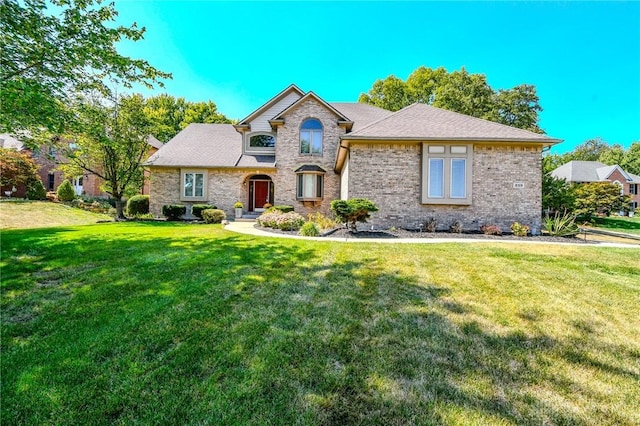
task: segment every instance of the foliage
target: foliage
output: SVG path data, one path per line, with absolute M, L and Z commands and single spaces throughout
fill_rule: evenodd
M 31 200 L 47 200 L 47 192 L 42 182 L 39 179 L 32 182 L 27 188 L 26 197 Z
M 578 216 L 584 217 L 586 220 L 590 220 L 595 214 L 600 214 L 608 216 L 613 212 L 627 210 L 631 201 L 630 197 L 621 194 L 621 188 L 619 185 L 607 182 L 592 182 L 576 185 L 574 190 L 575 194 L 575 206 L 574 213 Z
M 544 211 L 551 212 L 555 212 L 573 209 L 575 201 L 575 186 L 570 184 L 564 179 L 557 178 L 548 173 L 544 173 L 542 177 L 542 207 Z
M 186 214 L 186 206 L 179 204 L 175 205 L 172 204 L 168 205 L 162 205 L 162 214 L 169 220 L 179 220 L 182 216 Z
M 552 236 L 565 237 L 571 237 L 577 235 L 579 231 L 579 227 L 576 223 L 576 217 L 573 213 L 565 212 L 562 214 L 558 212 L 551 216 L 548 215 L 543 218 L 543 225 L 548 234 Z
M 104 183 L 101 189 L 115 199 L 118 218 L 124 218 L 123 197 L 137 194 L 144 180 L 142 163 L 148 152 L 149 123 L 143 111 L 144 100 L 141 95 L 120 96 L 112 102 L 104 99 L 81 99 L 73 105 L 77 119 L 72 130 L 59 140 L 60 151 L 69 161 L 60 168 L 68 175 L 78 170 L 89 172 L 103 179 Z M 74 147 L 69 146 L 68 140 L 74 140 Z
M 90 200 L 92 199 L 83 200 L 82 198 L 76 198 L 70 202 L 73 207 L 74 207 L 95 213 L 108 214 L 115 217 L 115 210 L 107 200 L 101 199 Z
M 450 225 L 449 230 L 449 232 L 454 233 L 462 233 L 463 227 L 462 229 L 462 225 L 459 221 L 455 221 Z
M 640 175 L 640 141 L 633 142 L 626 151 L 620 144 L 611 145 L 599 138 L 595 138 L 586 141 L 582 144 L 576 147 L 573 151 L 563 154 L 548 154 L 543 157 L 543 171 L 547 173 L 570 161 L 599 161 L 607 165 L 618 165 L 628 172 L 636 175 Z
M 327 231 L 336 228 L 337 224 L 332 218 L 326 216 L 319 212 L 308 215 L 308 221 L 315 223 L 320 230 Z
M 423 225 L 422 227 L 424 231 L 431 233 L 436 232 L 437 226 L 437 220 L 434 218 L 429 218 Z
M 518 236 L 527 236 L 530 230 L 530 227 L 526 225 L 522 224 L 518 222 L 514 222 L 511 226 L 510 228 L 513 235 Z
M 370 213 L 378 211 L 378 207 L 374 203 L 367 199 L 361 198 L 354 198 L 347 200 L 333 200 L 331 203 L 331 210 L 337 219 L 343 223 L 349 228 L 355 231 L 357 226 L 357 222 L 365 223 L 370 216 Z
M 239 201 L 238 201 L 234 203 L 234 208 L 236 209 L 240 209 L 244 207 L 243 203 Z
M 297 230 L 304 225 L 305 221 L 301 215 L 295 212 L 290 212 L 284 213 L 275 211 L 273 212 L 266 212 L 259 216 L 257 220 L 258 224 L 264 227 L 290 231 L 291 230 Z
M 150 199 L 149 195 L 136 195 L 131 197 L 127 201 L 127 205 L 126 207 L 128 215 L 135 216 L 141 214 L 149 214 L 149 203 Z
M 266 212 L 279 212 L 286 213 L 295 211 L 293 206 L 285 205 L 276 205 L 269 208 L 267 208 Z
M 304 236 L 314 237 L 320 235 L 320 232 L 316 223 L 312 221 L 308 221 L 300 228 L 299 233 L 299 235 Z
M 494 224 L 486 224 L 481 226 L 480 230 L 486 235 L 502 235 L 502 231 L 499 226 L 498 226 Z
M 18 187 L 23 185 L 28 186 L 33 182 L 39 181 L 37 164 L 26 154 L 12 149 L 0 148 L 0 186 Z
M 115 24 L 118 15 L 113 3 L 105 3 L 95 0 L 5 0 L 0 3 L 0 15 L 2 19 L 2 62 L 0 68 L 0 89 L 2 93 L 2 113 L 0 117 L 0 132 L 16 132 L 28 130 L 32 133 L 38 133 L 44 128 L 56 132 L 63 131 L 62 126 L 75 116 L 64 107 L 70 103 L 75 95 L 95 91 L 107 96 L 111 91 L 107 84 L 129 88 L 134 84 L 141 84 L 149 88 L 162 84 L 160 80 L 171 76 L 152 67 L 147 61 L 123 56 L 117 52 L 116 45 L 122 41 L 137 41 L 143 38 L 145 28 L 138 28 L 135 23 L 128 27 Z
M 369 91 L 360 95 L 359 102 L 368 103 L 392 111 L 396 111 L 414 103 L 418 102 L 519 128 L 541 133 L 538 123 L 539 119 L 538 114 L 542 109 L 534 86 L 523 84 L 507 90 L 495 90 L 488 84 L 483 74 L 470 74 L 463 68 L 459 71 L 448 72 L 442 67 L 434 69 L 421 66 L 410 75 L 406 82 L 392 75 L 383 80 L 377 80 Z
M 220 223 L 226 219 L 226 215 L 224 211 L 214 208 L 209 208 L 201 211 L 202 217 L 206 223 Z
M 74 189 L 72 185 L 68 180 L 64 180 L 60 185 L 57 190 L 57 196 L 60 201 L 66 202 L 74 200 L 76 198 L 76 194 Z
M 201 213 L 205 210 L 210 209 L 216 209 L 218 208 L 214 205 L 204 204 L 194 204 L 192 207 L 191 211 L 192 215 L 193 215 L 201 219 L 203 218 L 203 214 Z

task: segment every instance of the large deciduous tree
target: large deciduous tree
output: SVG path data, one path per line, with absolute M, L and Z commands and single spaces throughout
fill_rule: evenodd
M 37 166 L 29 155 L 12 149 L 0 148 L 0 187 L 16 187 L 23 186 L 27 187 L 39 179 Z
M 616 211 L 623 211 L 628 209 L 631 201 L 630 197 L 622 194 L 620 185 L 604 182 L 591 182 L 578 185 L 576 185 L 574 192 L 575 196 L 574 211 L 577 215 L 582 216 L 589 221 L 595 214 L 603 214 L 607 216 Z
M 488 84 L 484 75 L 468 73 L 464 68 L 450 73 L 443 68 L 433 69 L 421 66 L 410 75 L 406 82 L 392 75 L 383 80 L 377 80 L 369 91 L 360 95 L 359 102 L 369 103 L 392 111 L 396 111 L 415 102 L 419 102 L 512 126 L 537 132 L 542 132 L 538 125 L 538 113 L 541 109 L 535 86 L 523 84 L 509 89 L 495 90 Z
M 167 73 L 161 72 L 142 59 L 134 59 L 118 54 L 115 44 L 124 39 L 134 41 L 142 39 L 146 28 L 138 28 L 135 23 L 129 27 L 112 25 L 118 15 L 113 3 L 105 4 L 98 0 L 2 0 L 0 4 L 0 16 L 2 20 L 2 30 L 0 34 L 2 49 L 0 72 L 0 91 L 2 103 L 2 113 L 0 117 L 0 131 L 12 133 L 26 132 L 32 134 L 45 129 L 59 134 L 73 117 L 65 107 L 78 92 L 98 91 L 107 97 L 111 91 L 108 85 L 129 87 L 136 82 L 145 86 L 162 85 L 161 79 L 172 77 Z

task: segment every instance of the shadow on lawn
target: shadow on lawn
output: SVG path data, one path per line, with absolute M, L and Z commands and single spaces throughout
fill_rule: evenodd
M 205 226 L 198 235 L 161 236 L 167 224 L 153 225 L 133 229 L 73 236 L 76 230 L 22 231 L 3 241 L 3 294 L 15 292 L 10 301 L 3 297 L 3 418 L 9 421 L 47 420 L 63 423 L 138 422 L 236 424 L 449 424 L 457 412 L 463 420 L 471 414 L 517 423 L 587 424 L 588 415 L 599 415 L 593 422 L 632 423 L 627 419 L 592 407 L 595 412 L 579 414 L 553 406 L 530 390 L 543 386 L 564 399 L 599 399 L 592 391 L 547 370 L 549 359 L 555 357 L 613 375 L 627 377 L 636 373 L 594 359 L 574 341 L 563 342 L 544 335 L 528 335 L 518 331 L 502 334 L 489 332 L 472 319 L 473 309 L 451 299 L 450 290 L 398 272 L 361 248 L 312 243 L 242 237 Z M 35 381 L 28 392 L 18 389 L 20 379 L 44 370 L 47 378 Z M 593 331 L 588 324 L 575 324 L 583 345 L 594 345 Z M 541 320 L 532 312 L 522 316 L 531 322 Z M 626 352 L 619 355 L 637 360 L 639 355 Z M 55 390 L 56 400 L 46 397 Z

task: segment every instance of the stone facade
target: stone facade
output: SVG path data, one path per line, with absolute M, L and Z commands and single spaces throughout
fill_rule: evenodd
M 517 220 L 531 227 L 532 233 L 539 233 L 541 222 L 541 153 L 539 148 L 533 147 L 476 144 L 473 151 L 472 176 L 472 204 L 467 206 L 421 204 L 421 185 L 422 143 L 373 144 L 359 143 L 350 146 L 348 198 L 361 197 L 370 198 L 381 210 L 373 215 L 369 223 L 381 228 L 397 227 L 417 228 L 432 217 L 438 222 L 438 229 L 445 230 L 455 221 L 459 221 L 465 230 L 478 230 L 484 224 L 497 224 L 504 231 L 509 231 L 511 224 Z M 516 184 L 524 183 L 524 188 L 515 188 Z

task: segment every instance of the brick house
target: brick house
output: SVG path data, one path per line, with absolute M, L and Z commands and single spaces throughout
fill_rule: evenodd
M 624 170 L 618 165 L 606 165 L 600 162 L 594 161 L 571 161 L 551 171 L 551 175 L 560 179 L 564 179 L 568 182 L 576 184 L 592 182 L 608 182 L 619 185 L 622 194 L 631 196 L 631 207 L 636 211 L 640 203 L 640 176 L 632 174 Z
M 365 197 L 376 203 L 380 209 L 370 221 L 374 226 L 416 228 L 430 218 L 435 218 L 441 230 L 458 220 L 465 229 L 474 230 L 487 223 L 497 224 L 507 231 L 515 220 L 529 225 L 534 233 L 539 233 L 541 218 L 541 150 L 561 141 L 542 135 L 421 104 L 415 104 L 396 112 L 361 103 L 328 103 L 312 92 L 304 92 L 292 84 L 236 124 L 191 124 L 149 158 L 151 212 L 159 216 L 163 204 L 213 203 L 231 215 L 235 201 L 243 201 L 246 213 L 260 213 L 265 203 L 292 205 L 298 213 L 329 212 L 331 200 Z

